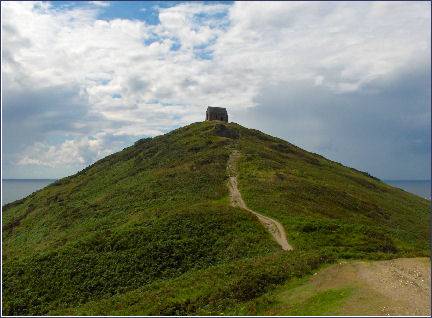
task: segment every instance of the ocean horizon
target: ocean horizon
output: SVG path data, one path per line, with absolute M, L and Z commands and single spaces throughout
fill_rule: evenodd
M 24 198 L 34 192 L 43 188 L 57 180 L 58 179 L 2 179 L 2 206 L 8 203 Z M 390 185 L 401 189 L 427 199 L 431 200 L 431 180 L 381 180 Z
M 2 206 L 20 199 L 24 198 L 34 192 L 43 188 L 52 183 L 58 179 L 2 179 Z
M 381 180 L 384 182 L 394 187 L 399 188 L 406 191 L 417 195 L 426 199 L 431 200 L 431 180 Z

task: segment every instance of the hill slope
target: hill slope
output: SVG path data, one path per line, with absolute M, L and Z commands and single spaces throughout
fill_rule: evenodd
M 23 315 L 28 314 L 215 314 L 226 313 L 293 277 L 301 277 L 322 264 L 338 258 L 386 258 L 428 255 L 428 201 L 398 189 L 393 188 L 368 175 L 305 151 L 285 141 L 233 123 L 203 122 L 180 128 L 162 136 L 140 140 L 132 146 L 99 161 L 73 176 L 62 179 L 22 200 L 6 205 L 3 210 L 3 314 Z M 229 205 L 227 163 L 233 150 L 241 152 L 238 168 L 239 187 L 243 198 L 251 209 L 279 221 L 284 227 L 294 251 L 284 252 L 254 216 L 246 211 Z

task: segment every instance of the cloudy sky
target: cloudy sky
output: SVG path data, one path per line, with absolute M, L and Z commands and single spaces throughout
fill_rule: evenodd
M 206 105 L 227 107 L 231 120 L 285 139 L 301 147 L 384 179 L 430 179 L 431 125 L 431 32 L 430 2 L 401 2 L 134 2 L 2 2 L 2 130 L 3 176 L 7 178 L 57 178 L 72 174 L 98 159 L 127 146 L 142 137 L 159 135 L 181 126 L 204 119 Z

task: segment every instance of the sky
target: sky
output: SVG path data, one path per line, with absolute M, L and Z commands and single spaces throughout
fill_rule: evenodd
M 191 123 L 204 120 L 207 106 L 227 107 L 231 121 L 277 136 L 305 149 L 384 179 L 431 179 L 431 4 L 426 2 L 103 2 L 1 2 L 2 60 L 2 178 L 58 178 L 73 174 L 99 159 L 130 145 L 140 138 L 156 136 Z

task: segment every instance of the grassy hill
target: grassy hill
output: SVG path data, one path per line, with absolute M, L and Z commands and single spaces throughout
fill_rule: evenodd
M 375 259 L 428 255 L 429 201 L 387 185 L 365 173 L 344 166 L 303 150 L 285 141 L 233 123 L 203 122 L 180 128 L 162 136 L 139 140 L 134 145 L 101 160 L 72 176 L 62 179 L 22 200 L 3 206 L 3 314 L 12 315 L 70 314 L 91 315 L 144 315 L 244 313 L 247 304 L 276 286 L 311 273 L 313 269 L 340 258 L 366 258 Z M 226 165 L 232 149 L 238 149 L 242 155 L 239 164 L 240 191 L 249 207 L 282 223 L 295 250 L 284 253 L 259 222 L 250 213 L 229 206 Z

